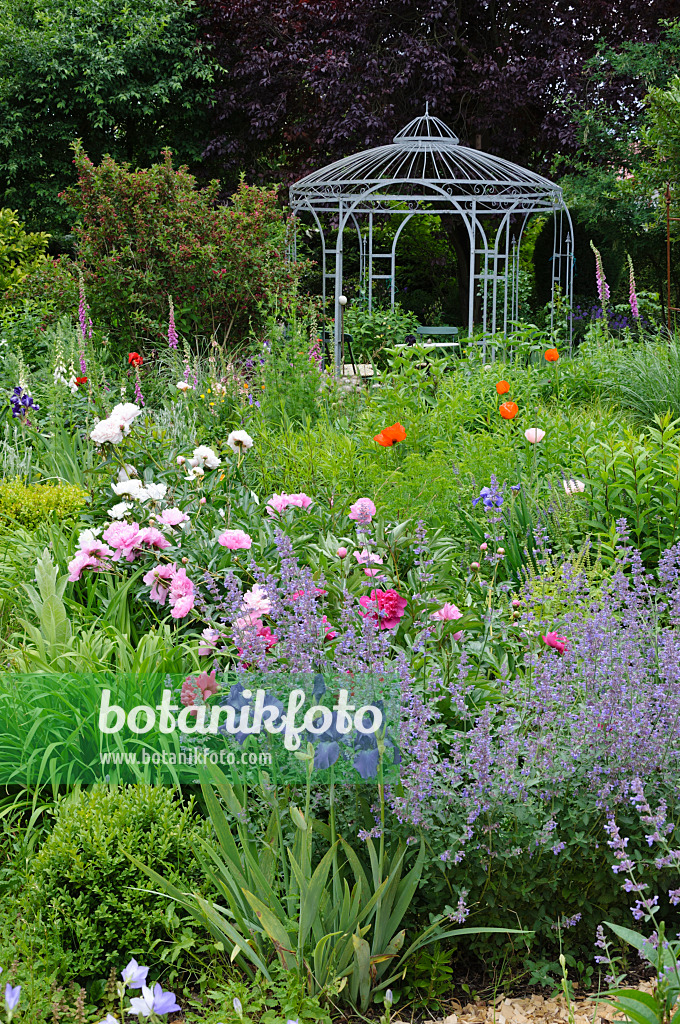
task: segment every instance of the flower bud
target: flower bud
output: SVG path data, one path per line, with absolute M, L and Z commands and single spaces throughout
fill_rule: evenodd
M 344 559 L 347 556 L 348 552 L 347 548 L 346 548 L 342 546 L 337 549 L 337 555 L 340 559 Z
M 481 564 L 475 561 L 470 564 L 470 568 L 473 570 L 479 570 Z
M 181 456 L 178 456 L 176 460 L 177 464 L 181 466 L 185 464 L 186 460 L 185 457 L 180 455 Z
M 479 547 L 480 551 L 486 551 L 488 547 L 488 545 L 486 542 L 482 542 Z
M 187 564 L 189 560 L 187 556 L 185 556 L 181 558 L 182 564 L 186 565 Z
M 498 555 L 502 556 L 505 554 L 505 550 L 503 547 L 499 547 L 497 550 Z
M 202 505 L 206 504 L 207 500 L 205 496 L 202 496 L 199 500 L 199 504 Z
M 513 608 L 517 608 L 520 606 L 521 602 L 519 598 L 515 598 L 512 600 L 512 604 Z

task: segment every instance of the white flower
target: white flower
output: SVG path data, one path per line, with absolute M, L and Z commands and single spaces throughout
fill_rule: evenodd
M 135 467 L 129 464 L 127 464 L 117 472 L 117 481 L 122 482 L 134 478 L 138 478 L 139 475 Z
M 139 479 L 133 479 L 110 485 L 117 496 L 128 496 L 137 501 L 146 501 L 149 497 L 149 493 Z
M 221 461 L 212 448 L 202 445 L 194 449 L 193 456 L 189 464 L 194 467 L 199 466 L 209 469 L 213 469 L 221 465 Z
M 154 501 L 160 501 L 164 498 L 168 488 L 165 484 L 148 483 L 146 487 L 147 494 L 150 499 Z
M 78 541 L 78 545 L 80 549 L 93 546 L 96 542 L 100 533 L 102 532 L 103 527 L 99 527 L 92 529 L 87 529 L 79 533 Z
M 188 471 L 187 478 L 189 480 L 200 478 L 204 477 L 204 469 L 200 466 L 195 466 Z
M 253 446 L 253 440 L 247 432 L 243 430 L 238 430 L 230 433 L 227 439 L 227 443 L 234 453 L 239 454 L 247 450 Z
M 567 494 L 572 495 L 578 493 L 584 492 L 586 486 L 583 481 L 575 479 L 563 479 L 563 486 Z
M 109 419 L 105 419 L 96 424 L 90 435 L 91 440 L 96 444 L 101 445 L 106 443 L 117 444 L 121 442 L 124 436 L 122 426 L 114 422 Z
M 125 502 L 120 502 L 113 506 L 108 513 L 111 518 L 116 519 L 122 519 L 129 510 L 133 508 L 132 504 Z
M 183 380 L 176 383 L 176 388 L 185 393 L 187 390 L 193 390 L 193 386 Z
M 186 461 L 185 457 L 181 455 L 178 455 L 176 459 L 177 464 L 180 466 L 184 465 Z
M 124 423 L 128 428 L 126 432 L 127 434 L 131 425 L 136 418 L 142 411 L 140 407 L 133 403 L 122 403 L 115 406 L 109 415 L 109 419 L 113 419 L 117 422 Z
M 133 403 L 125 403 L 116 405 L 107 419 L 103 420 L 96 424 L 90 435 L 91 439 L 97 444 L 101 445 L 105 443 L 119 444 L 130 431 L 131 425 L 135 418 L 143 411 Z

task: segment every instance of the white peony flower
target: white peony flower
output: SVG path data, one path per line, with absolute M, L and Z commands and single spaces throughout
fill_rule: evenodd
M 97 444 L 101 445 L 105 443 L 119 444 L 129 432 L 134 419 L 141 414 L 141 409 L 133 403 L 123 403 L 115 406 L 108 418 L 96 424 L 90 435 L 91 439 Z
M 195 466 L 201 466 L 210 469 L 214 469 L 221 465 L 221 461 L 210 447 L 202 445 L 194 449 L 192 460 L 190 460 L 190 465 Z
M 137 501 L 146 501 L 150 497 L 148 492 L 139 479 L 133 479 L 124 481 L 111 485 L 115 494 L 119 496 L 128 496 Z
M 111 518 L 116 520 L 121 519 L 127 514 L 127 512 L 133 508 L 132 504 L 125 502 L 120 502 L 111 508 L 108 513 Z
M 109 415 L 109 419 L 126 424 L 128 428 L 128 433 L 130 427 L 133 422 L 141 413 L 142 409 L 134 403 L 122 403 L 115 406 Z
M 149 498 L 154 501 L 160 501 L 165 497 L 168 487 L 164 484 L 150 483 L 146 485 L 146 490 Z
M 117 444 L 121 442 L 124 436 L 123 427 L 119 424 L 113 422 L 109 419 L 105 419 L 96 424 L 90 435 L 91 440 L 98 445 L 102 445 L 106 443 Z
M 183 380 L 176 383 L 176 388 L 185 393 L 187 390 L 193 390 L 193 386 Z
M 227 439 L 227 443 L 234 453 L 239 454 L 247 450 L 253 446 L 253 440 L 247 432 L 243 430 L 237 430 L 230 433 Z
M 192 480 L 204 477 L 204 469 L 200 466 L 196 466 L 191 468 L 188 472 L 187 477 L 188 480 Z
M 135 467 L 127 463 L 125 466 L 118 471 L 117 480 L 121 482 L 134 478 L 138 478 L 139 475 Z

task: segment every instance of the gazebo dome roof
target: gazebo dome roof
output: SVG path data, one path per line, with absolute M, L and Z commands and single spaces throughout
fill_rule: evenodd
M 446 124 L 426 111 L 425 115 L 414 119 L 397 134 L 391 144 L 370 149 L 334 162 L 302 178 L 290 188 L 290 202 L 293 209 L 307 205 L 328 205 L 329 201 L 345 200 L 353 204 L 363 196 L 370 200 L 432 200 L 436 195 L 465 203 L 477 199 L 504 207 L 530 200 L 559 205 L 563 196 L 560 187 L 546 178 L 509 161 L 479 150 L 460 145 L 458 138 Z

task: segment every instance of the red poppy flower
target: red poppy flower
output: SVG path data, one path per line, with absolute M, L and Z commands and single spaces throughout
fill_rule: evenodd
M 385 428 L 373 438 L 375 442 L 382 446 L 387 447 L 393 446 L 394 444 L 402 441 L 406 438 L 406 434 L 405 430 L 399 422 Z
M 504 380 L 502 380 L 496 384 L 496 390 L 499 395 L 503 395 L 508 393 L 510 389 L 510 386 L 508 382 Z
M 516 403 L 511 401 L 507 401 L 498 408 L 502 418 L 509 420 L 513 419 L 518 413 L 518 407 Z
M 544 358 L 549 362 L 557 362 L 559 358 L 559 351 L 555 348 L 551 348 L 545 351 Z
M 80 377 L 76 377 L 76 385 L 80 386 L 81 385 L 85 383 L 87 383 L 88 379 L 85 375 Z
M 136 366 L 141 366 L 143 363 L 143 359 L 139 353 L 135 352 L 130 352 L 128 356 L 128 361 L 129 365 Z

